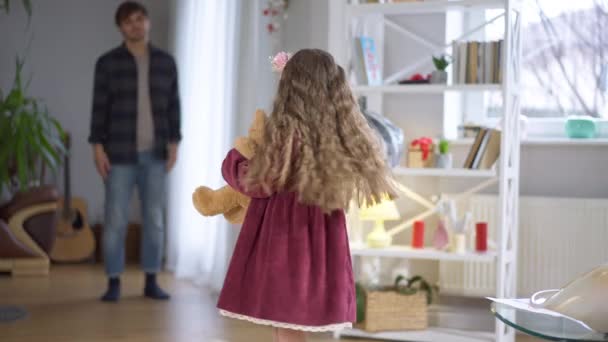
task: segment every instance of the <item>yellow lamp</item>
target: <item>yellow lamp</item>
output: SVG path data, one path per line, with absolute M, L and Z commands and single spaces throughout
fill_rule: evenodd
M 374 221 L 375 225 L 372 232 L 366 238 L 368 246 L 374 248 L 381 248 L 389 246 L 391 243 L 392 238 L 386 231 L 384 227 L 384 221 L 391 220 L 396 220 L 401 217 L 394 201 L 386 199 L 378 204 L 362 208 L 360 212 L 360 219 L 364 221 Z

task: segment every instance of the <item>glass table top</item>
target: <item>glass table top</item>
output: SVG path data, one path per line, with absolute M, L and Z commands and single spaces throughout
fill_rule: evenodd
M 576 322 L 563 317 L 556 317 L 544 314 L 532 312 L 517 308 L 506 304 L 498 303 L 492 303 L 492 311 L 497 318 L 506 324 L 520 331 L 539 338 L 555 341 L 608 341 L 608 334 L 600 333 L 594 331 Z

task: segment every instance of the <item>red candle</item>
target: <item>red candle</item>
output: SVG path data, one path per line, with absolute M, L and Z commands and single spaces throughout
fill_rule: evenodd
M 485 222 L 478 222 L 476 225 L 476 251 L 480 252 L 484 252 L 487 251 L 487 223 Z
M 424 246 L 424 230 L 425 226 L 424 221 L 415 221 L 414 224 L 412 238 L 412 247 L 415 248 L 423 248 Z

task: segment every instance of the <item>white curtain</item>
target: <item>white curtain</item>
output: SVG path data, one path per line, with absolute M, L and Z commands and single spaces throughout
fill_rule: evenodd
M 222 217 L 204 218 L 196 212 L 191 201 L 191 194 L 196 187 L 202 185 L 218 188 L 224 185 L 220 170 L 221 163 L 235 136 L 236 88 L 241 6 L 241 0 L 173 0 L 172 5 L 172 43 L 179 71 L 180 93 L 182 104 L 182 126 L 183 140 L 180 145 L 177 165 L 170 177 L 170 189 L 168 199 L 168 266 L 180 277 L 190 278 L 214 290 L 220 289 L 222 284 L 236 230 L 227 224 Z

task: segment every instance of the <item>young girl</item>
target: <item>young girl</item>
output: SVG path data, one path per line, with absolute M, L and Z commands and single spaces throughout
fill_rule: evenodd
M 388 175 L 388 170 L 374 135 L 357 106 L 346 79 L 344 70 L 335 63 L 331 55 L 321 50 L 300 50 L 284 66 L 272 113 L 266 122 L 263 142 L 259 145 L 253 158 L 248 161 L 236 149 L 229 152 L 222 166 L 223 176 L 229 185 L 252 198 L 231 262 L 219 300 L 218 307 L 222 315 L 274 327 L 274 341 L 305 341 L 305 331 L 330 331 L 349 327 L 356 319 L 356 302 L 344 210 L 354 198 L 359 204 L 379 202 L 383 198 L 394 195 Z

